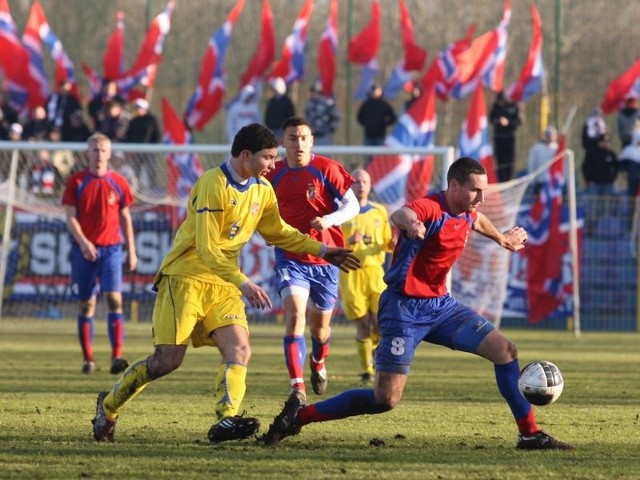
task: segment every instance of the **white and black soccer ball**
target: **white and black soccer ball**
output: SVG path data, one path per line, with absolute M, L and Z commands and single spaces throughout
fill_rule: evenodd
M 524 397 L 532 404 L 540 406 L 548 405 L 556 401 L 562 393 L 564 385 L 564 380 L 561 372 L 555 364 L 547 361 L 534 361 L 525 366 L 521 371 L 519 376 L 518 385 L 519 390 Z

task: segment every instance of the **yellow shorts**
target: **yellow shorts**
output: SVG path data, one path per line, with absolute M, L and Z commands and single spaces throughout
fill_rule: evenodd
M 347 319 L 354 320 L 364 317 L 370 311 L 374 313 L 378 313 L 378 305 L 381 293 L 385 290 L 386 286 L 383 280 L 384 270 L 382 266 L 373 266 L 369 267 L 363 267 L 357 270 L 346 273 L 340 272 L 339 284 L 342 308 Z
M 236 287 L 209 283 L 181 276 L 168 275 L 162 277 L 158 285 L 158 291 L 152 316 L 153 334 L 154 345 L 186 345 L 191 340 L 194 347 L 209 346 L 216 346 L 209 335 L 217 328 L 230 325 L 240 325 L 248 331 L 248 324 L 240 290 Z

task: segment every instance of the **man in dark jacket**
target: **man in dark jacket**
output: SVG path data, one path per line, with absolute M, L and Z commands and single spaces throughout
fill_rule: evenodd
M 387 127 L 394 124 L 397 119 L 396 115 L 392 107 L 383 97 L 383 91 L 380 86 L 375 84 L 370 87 L 367 99 L 363 102 L 358 111 L 357 116 L 358 123 L 363 127 L 364 139 L 364 145 L 369 146 L 380 146 L 384 145 Z M 370 155 L 366 160 L 367 165 L 371 159 Z

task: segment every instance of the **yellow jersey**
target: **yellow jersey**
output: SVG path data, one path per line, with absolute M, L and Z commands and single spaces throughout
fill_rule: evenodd
M 360 208 L 360 213 L 350 220 L 342 224 L 342 228 L 345 240 L 346 248 L 352 249 L 354 254 L 360 259 L 362 267 L 374 266 L 378 266 L 384 263 L 386 252 L 391 252 L 390 246 L 392 238 L 392 231 L 389 223 L 387 210 L 384 206 L 375 202 L 368 202 L 365 206 Z
M 193 186 L 188 201 L 186 218 L 177 231 L 172 248 L 165 257 L 156 276 L 156 283 L 162 275 L 177 275 L 198 279 L 204 282 L 220 284 L 231 284 L 238 287 L 249 279 L 241 271 L 239 265 L 239 255 L 242 248 L 249 240 L 254 231 L 259 232 L 266 240 L 283 249 L 296 253 L 310 253 L 318 256 L 323 245 L 284 222 L 279 213 L 276 196 L 271 184 L 264 178 L 251 178 L 244 184 L 235 182 L 225 163 L 204 173 Z

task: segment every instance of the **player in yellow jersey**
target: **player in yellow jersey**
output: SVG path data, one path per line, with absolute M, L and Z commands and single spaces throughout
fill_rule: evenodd
M 386 286 L 383 280 L 384 272 L 385 254 L 393 250 L 395 243 L 386 208 L 380 204 L 368 200 L 371 189 L 371 180 L 369 175 L 364 169 L 357 169 L 351 173 L 355 180 L 351 187 L 360 205 L 359 215 L 342 225 L 346 247 L 353 249 L 353 253 L 361 260 L 361 268 L 348 275 L 340 272 L 339 285 L 343 310 L 346 318 L 356 324 L 356 345 L 362 371 L 361 378 L 363 384 L 370 382 L 374 373 L 374 351 L 379 341 L 378 323 L 377 319 L 379 298 Z
M 230 160 L 204 173 L 193 186 L 188 202 L 186 219 L 177 232 L 172 248 L 164 259 L 154 282 L 158 293 L 153 312 L 154 354 L 133 362 L 110 391 L 98 394 L 93 430 L 95 441 L 113 441 L 116 424 L 121 407 L 141 392 L 147 384 L 174 371 L 182 362 L 190 340 L 195 348 L 205 345 L 216 346 L 220 352 L 222 359 L 215 382 L 215 422 L 207 435 L 213 443 L 250 437 L 259 430 L 258 419 L 237 415 L 245 393 L 247 368 L 251 353 L 243 296 L 255 308 L 271 307 L 271 300 L 265 291 L 240 271 L 238 257 L 241 249 L 255 231 L 259 232 L 266 240 L 286 250 L 316 255 L 346 271 L 358 268 L 360 261 L 347 248 L 330 248 L 293 228 L 281 219 L 273 187 L 263 176 L 273 168 L 277 153 L 278 140 L 270 130 L 256 123 L 240 128 L 233 141 Z

